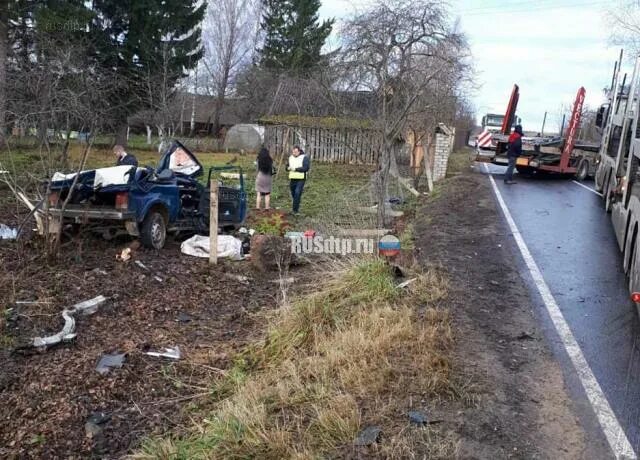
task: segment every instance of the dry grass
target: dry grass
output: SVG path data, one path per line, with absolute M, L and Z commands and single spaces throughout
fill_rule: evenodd
M 399 290 L 385 262 L 375 259 L 358 264 L 345 272 L 334 274 L 320 290 L 278 311 L 272 319 L 266 341 L 251 348 L 215 389 L 219 401 L 214 412 L 190 436 L 174 439 L 150 440 L 135 458 L 305 459 L 331 457 L 350 448 L 362 425 L 374 423 L 384 427 L 385 440 L 378 449 L 378 455 L 385 457 L 411 457 L 410 452 L 428 452 L 430 456 L 444 458 L 452 453 L 451 445 L 427 429 L 411 429 L 405 422 L 398 424 L 396 418 L 407 410 L 407 397 L 437 397 L 450 392 L 447 351 L 452 339 L 448 314 L 438 306 L 447 294 L 447 281 L 434 270 L 425 273 L 407 289 Z

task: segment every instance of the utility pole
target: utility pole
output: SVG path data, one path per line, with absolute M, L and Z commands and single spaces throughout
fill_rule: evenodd
M 547 111 L 545 111 L 542 125 L 541 132 L 541 137 L 545 136 L 544 135 L 544 131 L 547 115 Z

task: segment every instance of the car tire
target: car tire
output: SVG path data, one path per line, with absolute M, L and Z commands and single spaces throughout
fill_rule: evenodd
M 164 217 L 159 211 L 150 211 L 145 218 L 141 226 L 140 237 L 142 244 L 146 247 L 158 250 L 164 247 L 166 240 L 166 222 Z
M 580 159 L 576 169 L 575 177 L 575 181 L 576 180 L 580 182 L 584 181 L 588 176 L 589 170 L 589 161 L 583 158 L 581 159 Z

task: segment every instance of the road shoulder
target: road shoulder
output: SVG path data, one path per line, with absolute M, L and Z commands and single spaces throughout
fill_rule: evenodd
M 466 171 L 443 184 L 439 196 L 427 204 L 418 214 L 415 229 L 418 258 L 423 266 L 443 266 L 449 275 L 451 283 L 451 312 L 458 339 L 454 353 L 454 375 L 469 394 L 466 404 L 461 401 L 451 403 L 446 412 L 457 414 L 444 428 L 453 432 L 459 441 L 459 458 L 605 458 L 610 455 L 600 436 L 587 436 L 576 415 L 573 404 L 566 391 L 561 369 L 546 342 L 544 332 L 534 312 L 534 303 L 518 269 L 519 255 L 496 204 L 487 178 L 480 174 Z

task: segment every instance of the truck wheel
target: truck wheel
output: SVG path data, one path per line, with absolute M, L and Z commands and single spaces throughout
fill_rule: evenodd
M 146 247 L 156 249 L 162 249 L 166 240 L 166 223 L 162 214 L 157 211 L 151 211 L 146 216 L 142 224 L 140 235 L 141 243 Z
M 535 169 L 531 167 L 527 166 L 520 166 L 516 165 L 516 170 L 520 175 L 525 176 L 533 176 L 535 173 Z
M 587 177 L 589 172 L 589 161 L 583 158 L 579 160 L 579 161 L 575 175 L 575 179 L 580 182 L 584 181 Z

